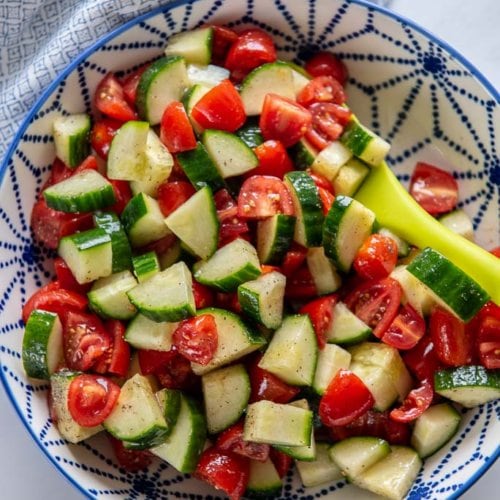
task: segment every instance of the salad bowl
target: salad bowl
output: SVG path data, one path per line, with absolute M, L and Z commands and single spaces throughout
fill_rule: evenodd
M 407 185 L 416 161 L 427 161 L 450 171 L 459 182 L 459 205 L 472 219 L 477 243 L 488 250 L 500 244 L 499 200 L 500 168 L 497 139 L 500 122 L 499 94 L 472 66 L 450 47 L 409 21 L 361 0 L 341 1 L 198 0 L 174 2 L 137 17 L 101 39 L 74 60 L 44 92 L 23 123 L 0 167 L 0 266 L 2 277 L 0 285 L 0 354 L 2 382 L 23 423 L 44 454 L 83 494 L 91 498 L 221 498 L 216 492 L 201 482 L 179 473 L 158 460 L 146 471 L 130 473 L 116 465 L 107 441 L 99 435 L 75 446 L 66 443 L 51 422 L 47 408 L 47 385 L 28 379 L 23 371 L 21 359 L 22 322 L 20 318 L 20 307 L 36 289 L 49 280 L 53 273 L 50 255 L 31 240 L 28 215 L 48 174 L 54 157 L 54 145 L 51 134 L 53 118 L 62 113 L 91 112 L 92 96 L 98 83 L 107 72 L 124 72 L 160 55 L 172 34 L 208 23 L 226 25 L 239 30 L 247 26 L 257 26 L 269 32 L 277 45 L 280 57 L 300 63 L 319 50 L 335 52 L 349 69 L 348 103 L 362 122 L 392 144 L 388 162 L 403 185 Z M 407 497 L 416 499 L 457 498 L 498 458 L 500 425 L 498 401 L 480 407 L 463 412 L 462 424 L 456 436 L 439 452 L 427 459 Z M 295 474 L 286 477 L 282 498 L 361 498 L 362 492 L 343 481 L 305 490 Z

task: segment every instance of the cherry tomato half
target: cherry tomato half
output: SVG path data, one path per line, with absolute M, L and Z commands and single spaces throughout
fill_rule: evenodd
M 109 117 L 119 121 L 124 122 L 137 119 L 137 115 L 127 102 L 125 98 L 125 94 L 122 86 L 115 76 L 111 73 L 108 73 L 99 84 L 96 90 L 94 99 L 95 105 L 99 111 Z
M 401 407 L 394 409 L 390 412 L 390 418 L 396 421 L 404 423 L 412 422 L 423 414 L 429 407 L 433 401 L 434 393 L 432 383 L 429 381 L 423 381 L 419 387 L 410 391 L 403 403 Z
M 333 319 L 333 309 L 338 300 L 338 294 L 333 294 L 327 296 L 321 297 L 310 302 L 304 306 L 299 311 L 300 314 L 308 314 L 314 327 L 319 348 L 323 349 L 326 344 L 326 334 L 330 329 Z
M 243 419 L 225 430 L 217 436 L 216 446 L 218 449 L 235 453 L 257 461 L 264 462 L 269 458 L 270 449 L 270 445 L 266 443 L 257 443 L 243 440 L 244 423 Z
M 212 57 L 212 64 L 223 66 L 229 50 L 231 46 L 238 38 L 238 34 L 231 29 L 224 26 L 219 26 L 215 25 L 213 28 Z
M 334 55 L 328 52 L 318 52 L 305 63 L 305 68 L 308 73 L 315 77 L 323 75 L 328 75 L 334 77 L 340 84 L 344 85 L 348 77 L 348 72 L 346 67 L 342 61 Z
M 385 343 L 400 350 L 405 350 L 412 349 L 424 335 L 426 330 L 425 319 L 409 304 L 400 306 L 398 313 L 387 329 L 382 335 L 381 340 Z
M 136 472 L 145 469 L 152 463 L 153 455 L 148 450 L 131 450 L 124 447 L 123 441 L 119 440 L 108 434 L 107 436 L 111 444 L 119 465 L 129 472 Z
M 319 76 L 310 81 L 300 92 L 297 97 L 297 102 L 307 108 L 309 106 L 314 103 L 329 102 L 341 105 L 346 101 L 346 96 L 342 86 L 333 76 Z
M 433 380 L 435 372 L 443 366 L 437 357 L 430 334 L 426 334 L 417 344 L 415 347 L 402 353 L 403 360 L 410 371 L 416 378 L 418 381 Z
M 237 238 L 242 237 L 248 234 L 249 228 L 245 220 L 244 220 L 238 216 L 238 206 L 236 202 L 232 197 L 228 191 L 224 188 L 216 192 L 214 196 L 214 200 L 220 225 L 219 232 L 219 239 L 218 246 L 221 247 Z
M 182 181 L 174 181 L 172 182 L 164 182 L 158 187 L 157 194 L 158 203 L 163 215 L 166 217 L 176 210 L 180 206 L 187 201 L 190 197 L 197 192 L 190 182 Z
M 94 123 L 90 135 L 90 140 L 92 148 L 102 159 L 107 159 L 110 146 L 113 138 L 118 130 L 121 126 L 122 122 L 108 118 L 102 118 Z
M 487 369 L 500 369 L 500 307 L 490 302 L 483 307 L 479 313 L 479 322 L 477 328 L 477 348 L 480 362 Z
M 172 101 L 165 109 L 162 116 L 160 127 L 160 137 L 161 141 L 171 153 L 177 153 L 194 149 L 197 143 L 193 128 L 182 103 L 177 101 Z
M 123 88 L 124 96 L 127 101 L 131 106 L 135 105 L 137 89 L 140 79 L 142 75 L 148 68 L 150 64 L 144 64 L 136 70 L 127 76 L 123 81 Z
M 398 248 L 395 240 L 387 236 L 379 234 L 371 234 L 363 243 L 356 255 L 353 264 L 354 268 L 359 275 L 366 279 L 379 279 L 388 276 L 392 271 L 397 263 L 398 255 Z
M 307 108 L 310 112 L 312 116 L 312 125 L 307 131 L 305 135 L 307 140 L 309 140 L 313 146 L 320 150 L 324 149 L 330 142 L 338 139 L 343 132 L 345 126 L 348 122 L 352 114 L 350 110 L 337 104 L 330 102 L 315 102 Z
M 254 175 L 261 175 L 274 176 L 282 179 L 285 174 L 293 170 L 294 168 L 293 164 L 284 146 L 280 141 L 273 140 L 269 140 L 254 148 L 254 151 L 259 161 L 258 167 L 245 174 L 245 178 Z

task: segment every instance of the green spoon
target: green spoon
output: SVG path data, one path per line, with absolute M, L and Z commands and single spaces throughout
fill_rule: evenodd
M 421 248 L 431 247 L 440 252 L 475 280 L 491 297 L 496 304 L 500 305 L 500 259 L 472 242 L 453 232 L 440 223 L 421 208 L 400 183 L 385 162 L 379 166 L 373 168 L 361 187 L 355 195 L 356 199 L 374 212 L 380 224 L 392 230 L 397 234 L 412 244 Z

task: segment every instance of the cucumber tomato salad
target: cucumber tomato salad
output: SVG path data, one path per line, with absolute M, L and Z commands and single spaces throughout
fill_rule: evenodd
M 302 66 L 278 59 L 273 39 L 261 29 L 232 30 L 221 26 L 208 26 L 171 36 L 163 56 L 123 74 L 107 74 L 93 95 L 94 112 L 60 116 L 52 123 L 56 157 L 48 180 L 35 202 L 30 223 L 36 240 L 54 252 L 55 279 L 34 293 L 22 309 L 25 326 L 22 359 L 28 377 L 50 381 L 49 406 L 53 423 L 68 442 L 77 443 L 97 433 L 106 433 L 120 467 L 137 472 L 158 457 L 182 473 L 191 473 L 233 498 L 280 495 L 284 476 L 295 466 L 305 488 L 343 480 L 392 499 L 405 497 L 424 460 L 438 450 L 458 431 L 463 407 L 469 408 L 500 397 L 500 309 L 474 280 L 433 248 L 418 249 L 378 224 L 374 213 L 356 200 L 356 190 L 386 156 L 391 145 L 359 122 L 346 103 L 347 68 L 332 53 L 316 53 Z M 471 222 L 457 206 L 458 188 L 453 177 L 436 166 L 418 163 L 409 190 L 424 209 L 467 238 L 473 238 Z

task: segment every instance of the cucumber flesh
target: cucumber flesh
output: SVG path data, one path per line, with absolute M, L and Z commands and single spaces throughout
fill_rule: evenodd
M 367 325 L 348 309 L 346 305 L 342 302 L 337 302 L 334 307 L 333 312 L 333 319 L 326 333 L 326 338 L 327 342 L 335 344 L 344 344 L 346 345 L 358 343 L 368 338 L 371 333 L 371 328 Z
M 255 497 L 272 497 L 280 493 L 282 488 L 283 483 L 272 461 L 268 458 L 266 461 L 262 462 L 254 460 L 250 460 L 250 466 L 249 477 L 246 491 L 248 496 Z
M 326 443 L 316 443 L 316 459 L 310 462 L 297 460 L 295 463 L 302 482 L 305 487 L 311 487 L 323 484 L 342 480 L 344 476 L 343 476 L 339 467 L 331 460 L 329 452 L 330 445 Z
M 204 27 L 175 34 L 169 38 L 165 53 L 166 56 L 182 56 L 187 63 L 194 63 L 207 66 L 211 59 L 214 31 L 213 27 Z
M 172 337 L 173 333 L 177 327 L 178 323 L 168 322 L 157 322 L 152 320 L 141 314 L 138 314 L 128 323 L 125 335 L 125 339 L 129 344 L 138 349 L 142 349 L 160 351 L 169 351 L 172 347 Z
M 91 121 L 89 116 L 85 114 L 74 114 L 67 116 L 61 116 L 55 119 L 53 125 L 53 134 L 56 152 L 56 156 L 66 165 L 71 168 L 78 166 L 87 156 L 90 150 L 89 145 L 89 136 L 91 125 Z
M 318 394 L 323 395 L 331 381 L 340 369 L 348 369 L 351 361 L 351 354 L 346 350 L 334 344 L 326 344 L 323 349 L 319 350 L 318 356 L 318 360 L 312 385 L 314 389 Z

